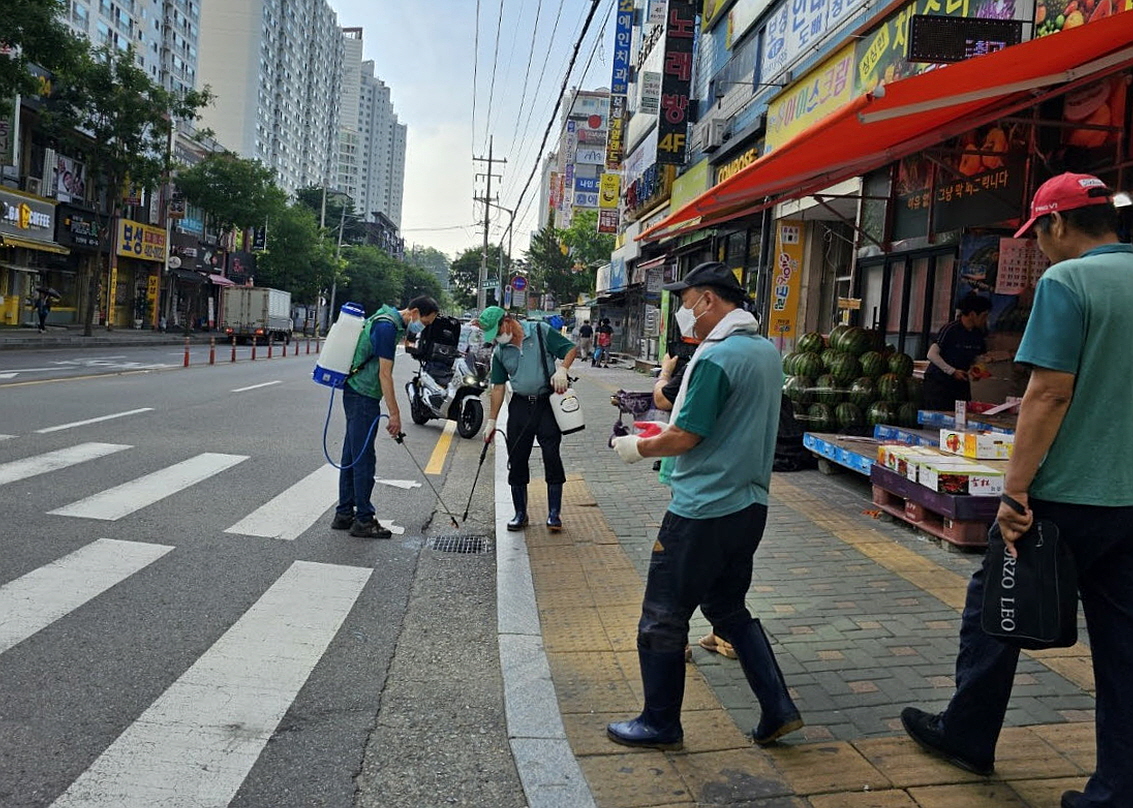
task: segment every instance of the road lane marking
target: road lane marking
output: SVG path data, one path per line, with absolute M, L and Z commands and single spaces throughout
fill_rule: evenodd
M 240 787 L 295 698 L 349 613 L 371 574 L 371 569 L 296 561 L 243 616 L 161 696 L 53 803 L 53 808 L 153 808 L 197 808 L 227 805 Z
M 203 453 L 185 461 L 114 487 L 50 512 L 49 514 L 112 521 L 119 519 L 193 485 L 248 459 L 248 456 L 213 453 Z
M 9 435 L 3 434 L 5 435 L 0 435 L 0 440 L 7 440 L 16 438 L 17 436 L 13 435 Z
M 102 538 L 0 587 L 0 654 L 21 642 L 150 564 L 174 548 L 170 546 L 124 541 Z
M 422 483 L 415 480 L 386 479 L 376 478 L 377 483 L 405 490 L 422 487 Z
M 228 533 L 293 541 L 316 522 L 328 508 L 337 502 L 339 471 L 331 465 L 325 465 L 286 490 L 276 497 L 251 513 L 242 520 L 224 531 Z
M 230 392 L 236 393 L 248 391 L 274 385 L 281 384 L 280 379 L 275 381 L 272 381 L 231 390 Z
M 426 474 L 438 475 L 442 472 L 445 460 L 452 441 L 452 436 L 456 428 L 456 421 L 446 421 L 441 435 L 424 470 Z
M 154 408 L 149 407 L 145 407 L 79 421 L 36 430 L 36 434 L 46 434 L 86 425 L 107 421 L 141 413 L 153 411 Z
M 83 462 L 109 455 L 133 447 L 128 445 L 89 442 L 15 461 L 0 464 L 0 485 L 59 470 Z

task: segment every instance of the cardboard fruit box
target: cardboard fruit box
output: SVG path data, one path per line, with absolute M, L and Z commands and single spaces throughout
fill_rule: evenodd
M 941 451 L 974 459 L 989 460 L 1006 460 L 1012 457 L 1015 436 L 1011 434 L 959 430 L 943 428 L 940 431 L 940 447 Z
M 939 493 L 951 495 L 1000 496 L 1004 490 L 1004 471 L 975 463 L 959 457 L 919 462 L 917 471 L 919 484 Z

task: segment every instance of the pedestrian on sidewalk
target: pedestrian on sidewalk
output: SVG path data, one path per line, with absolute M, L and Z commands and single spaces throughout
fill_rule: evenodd
M 591 356 L 594 330 L 590 324 L 589 320 L 585 320 L 578 329 L 578 345 L 581 359 L 585 362 Z
M 599 367 L 609 367 L 609 352 L 612 347 L 613 329 L 608 318 L 602 318 L 596 331 L 595 337 L 597 348 L 592 358 L 592 366 Z
M 402 340 L 408 327 L 416 322 L 425 327 L 435 320 L 439 311 L 438 303 L 429 296 L 419 296 L 412 299 L 404 311 L 385 304 L 366 320 L 356 345 L 349 376 L 343 388 L 343 405 L 346 418 L 346 427 L 339 480 L 339 499 L 331 526 L 335 530 L 349 530 L 351 536 L 362 538 L 389 539 L 393 533 L 378 522 L 371 498 L 375 482 L 376 456 L 374 445 L 376 425 L 381 413 L 381 402 L 386 400 L 387 418 L 386 430 L 395 439 L 401 434 L 400 414 L 395 394 L 393 371 L 397 343 Z
M 1017 239 L 1033 229 L 1040 249 L 1053 263 L 1036 285 L 1033 307 L 1015 360 L 1033 369 L 1019 412 L 1014 451 L 1006 472 L 1004 501 L 996 517 L 1009 550 L 1036 517 L 1053 521 L 1074 556 L 1096 682 L 1096 770 L 1083 791 L 1066 791 L 1061 798 L 1061 808 L 1127 808 L 1133 804 L 1133 695 L 1127 679 L 1133 670 L 1133 465 L 1133 420 L 1118 416 L 1133 400 L 1133 353 L 1129 349 L 1129 335 L 1133 330 L 1133 247 L 1117 240 L 1118 217 L 1111 191 L 1095 176 L 1064 173 L 1046 182 L 1034 193 L 1030 218 L 1016 235 Z M 960 649 L 956 664 L 956 691 L 944 712 L 936 715 L 909 706 L 900 715 L 906 732 L 927 750 L 964 769 L 986 776 L 993 771 L 996 746 L 1010 698 L 1019 652 L 984 633 L 980 627 L 984 582 L 981 569 L 970 580 L 960 633 Z M 1008 497 L 1025 506 L 1025 514 L 1019 516 L 1008 504 Z
M 486 344 L 495 343 L 490 369 L 490 411 L 485 430 L 485 442 L 491 442 L 495 432 L 496 420 L 504 402 L 506 382 L 511 381 L 512 393 L 509 405 L 506 441 L 509 459 L 508 480 L 516 513 L 507 524 L 508 531 L 520 531 L 528 524 L 527 489 L 530 478 L 529 459 L 536 437 L 542 453 L 548 501 L 547 528 L 552 532 L 562 531 L 561 506 L 565 472 L 560 454 L 562 436 L 549 401 L 551 392 L 563 393 L 569 385 L 567 372 L 577 356 L 577 348 L 569 339 L 545 323 L 530 321 L 520 322 L 496 305 L 483 310 L 477 320 Z M 556 358 L 562 363 L 556 369 Z
M 683 280 L 663 287 L 680 295 L 682 306 L 675 316 L 683 336 L 704 340 L 689 363 L 666 430 L 654 437 L 627 436 L 614 438 L 614 448 L 627 464 L 649 457 L 675 457 L 671 479 L 672 499 L 663 519 L 651 558 L 636 641 L 646 703 L 639 717 L 607 726 L 610 739 L 628 746 L 676 749 L 684 746 L 680 715 L 683 698 L 689 619 L 698 606 L 712 625 L 714 634 L 731 643 L 761 708 L 760 722 L 751 735 L 762 746 L 804 726 L 761 625 L 746 608 L 745 598 L 751 583 L 753 560 L 765 527 L 782 380 L 781 360 L 772 343 L 759 335 L 755 317 L 741 307 L 745 296 L 733 273 L 723 263 L 711 262 L 696 266 Z
M 38 318 L 38 330 L 41 334 L 46 332 L 46 323 L 51 307 L 52 297 L 48 290 L 41 287 L 37 291 L 36 297 L 33 304 Z

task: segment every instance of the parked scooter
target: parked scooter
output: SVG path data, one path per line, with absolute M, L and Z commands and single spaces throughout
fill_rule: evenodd
M 455 357 L 455 340 L 450 350 L 448 329 L 443 323 L 439 329 L 434 322 L 421 336 L 422 348 L 414 352 L 420 363 L 418 371 L 406 387 L 412 421 L 419 426 L 433 419 L 456 420 L 458 434 L 464 438 L 472 438 L 480 431 L 484 418 L 484 409 L 481 395 L 487 388 L 488 365 L 470 351 L 463 356 Z M 455 331 L 459 335 L 459 322 Z

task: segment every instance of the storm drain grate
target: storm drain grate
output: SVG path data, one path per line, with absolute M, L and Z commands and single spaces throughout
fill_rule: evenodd
M 432 549 L 439 552 L 463 554 L 483 554 L 489 551 L 487 537 L 482 535 L 447 535 L 430 538 L 428 546 Z

